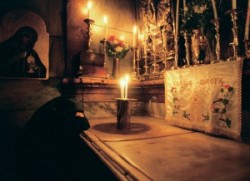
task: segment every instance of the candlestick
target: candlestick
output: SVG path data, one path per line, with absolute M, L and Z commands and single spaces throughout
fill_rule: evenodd
M 220 49 L 221 51 L 220 46 L 220 37 L 219 28 L 220 28 L 219 24 L 219 20 L 217 19 L 215 19 L 214 22 L 216 32 L 215 36 L 216 42 L 216 51 L 215 49 L 216 57 L 216 61 L 212 62 L 213 63 L 219 63 L 220 61 Z
M 218 19 L 218 16 L 216 7 L 215 0 L 211 0 L 213 9 L 214 17 L 215 20 Z
M 232 8 L 233 10 L 237 9 L 237 4 L 236 0 L 232 0 Z
M 189 48 L 190 50 L 190 45 L 188 39 L 189 35 L 188 37 L 187 31 L 184 32 L 185 45 L 185 49 L 186 55 L 185 53 L 186 57 L 185 55 L 186 61 L 186 66 L 189 67 L 190 65 L 190 53 Z
M 248 0 L 247 16 L 246 18 L 245 31 L 245 35 L 244 39 L 247 40 L 249 39 L 249 30 L 250 16 L 250 0 Z
M 136 70 L 136 66 L 137 52 L 137 48 L 135 47 L 132 48 L 133 52 L 133 65 L 132 70 L 133 68 L 132 77 L 134 79 L 136 79 L 136 73 L 137 75 Z

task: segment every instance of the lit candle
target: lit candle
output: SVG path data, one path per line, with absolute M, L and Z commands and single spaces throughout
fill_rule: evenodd
M 232 0 L 232 9 L 235 9 L 233 10 L 237 9 L 236 3 L 237 4 L 236 0 Z
M 104 38 L 106 41 L 107 35 L 107 17 L 106 14 L 103 18 L 104 28 Z
M 126 75 L 125 80 L 125 99 L 129 98 L 128 97 L 128 87 L 129 75 Z
M 137 27 L 135 25 L 133 28 L 133 43 L 132 44 L 134 48 L 136 45 L 136 37 Z
M 250 0 L 248 0 L 248 5 L 247 14 L 245 28 L 245 40 L 248 40 L 249 38 L 249 30 L 250 16 Z
M 125 80 L 123 79 L 121 79 L 120 82 L 121 95 L 121 99 L 122 98 L 126 97 L 124 95 L 125 84 Z
M 91 19 L 91 13 L 92 3 L 93 2 L 89 1 L 87 6 L 88 8 L 88 19 Z
M 147 42 L 145 40 L 144 45 L 144 54 L 146 57 L 147 53 Z
M 217 10 L 216 7 L 215 0 L 211 0 L 212 2 L 213 11 L 214 15 L 214 19 L 217 20 L 218 18 Z

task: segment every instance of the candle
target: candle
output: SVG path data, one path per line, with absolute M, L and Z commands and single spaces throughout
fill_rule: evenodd
M 89 1 L 87 6 L 88 8 L 88 19 L 91 19 L 91 13 L 92 3 L 93 2 Z
M 104 38 L 106 41 L 107 35 L 107 17 L 106 14 L 103 18 L 104 28 Z
M 128 87 L 129 75 L 126 75 L 124 81 L 125 79 L 125 99 L 129 98 L 128 97 Z
M 186 14 L 187 10 L 186 0 L 183 0 L 183 3 L 184 15 Z
M 144 54 L 146 57 L 147 53 L 147 42 L 145 40 L 144 45 Z
M 133 43 L 132 44 L 134 48 L 136 45 L 136 37 L 137 27 L 135 25 L 133 28 Z
M 178 48 L 178 43 L 179 29 L 179 0 L 177 0 L 176 7 L 176 25 L 175 40 L 175 50 L 176 48 L 175 57 L 175 61 L 174 63 L 176 68 L 178 65 L 178 52 L 179 54 L 178 50 L 177 46 Z
M 236 0 L 232 0 L 232 9 L 235 9 L 233 10 L 237 9 L 236 3 L 237 4 Z
M 214 19 L 217 20 L 218 18 L 217 10 L 216 7 L 215 0 L 211 0 L 212 2 L 212 6 L 214 15 Z
M 248 0 L 247 16 L 246 18 L 245 31 L 245 40 L 248 40 L 249 38 L 249 30 L 250 16 L 250 0 Z
M 125 80 L 123 79 L 122 79 L 121 78 L 120 83 L 121 97 L 122 98 L 126 97 L 124 95 L 125 84 Z
M 179 0 L 177 0 L 176 11 L 176 34 L 175 32 L 177 38 L 179 34 Z

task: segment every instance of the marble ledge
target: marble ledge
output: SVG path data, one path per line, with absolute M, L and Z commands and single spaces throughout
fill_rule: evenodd
M 68 78 L 64 78 L 63 81 L 64 84 L 71 84 L 69 83 L 76 85 L 83 85 L 98 86 L 102 85 L 104 86 L 108 86 L 115 87 L 119 85 L 119 79 L 111 79 L 103 78 L 85 77 L 80 77 L 78 78 L 74 78 L 72 79 Z M 164 79 L 157 79 L 153 80 L 131 80 L 129 84 L 134 87 L 138 87 L 155 86 L 164 86 Z

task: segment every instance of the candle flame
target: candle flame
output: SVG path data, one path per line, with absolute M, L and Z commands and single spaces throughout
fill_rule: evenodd
M 107 18 L 106 14 L 103 18 L 103 23 L 106 24 L 107 24 Z
M 133 33 L 135 34 L 137 31 L 137 26 L 135 24 L 133 28 Z
M 90 10 L 92 7 L 92 2 L 90 0 L 87 5 L 88 9 Z

